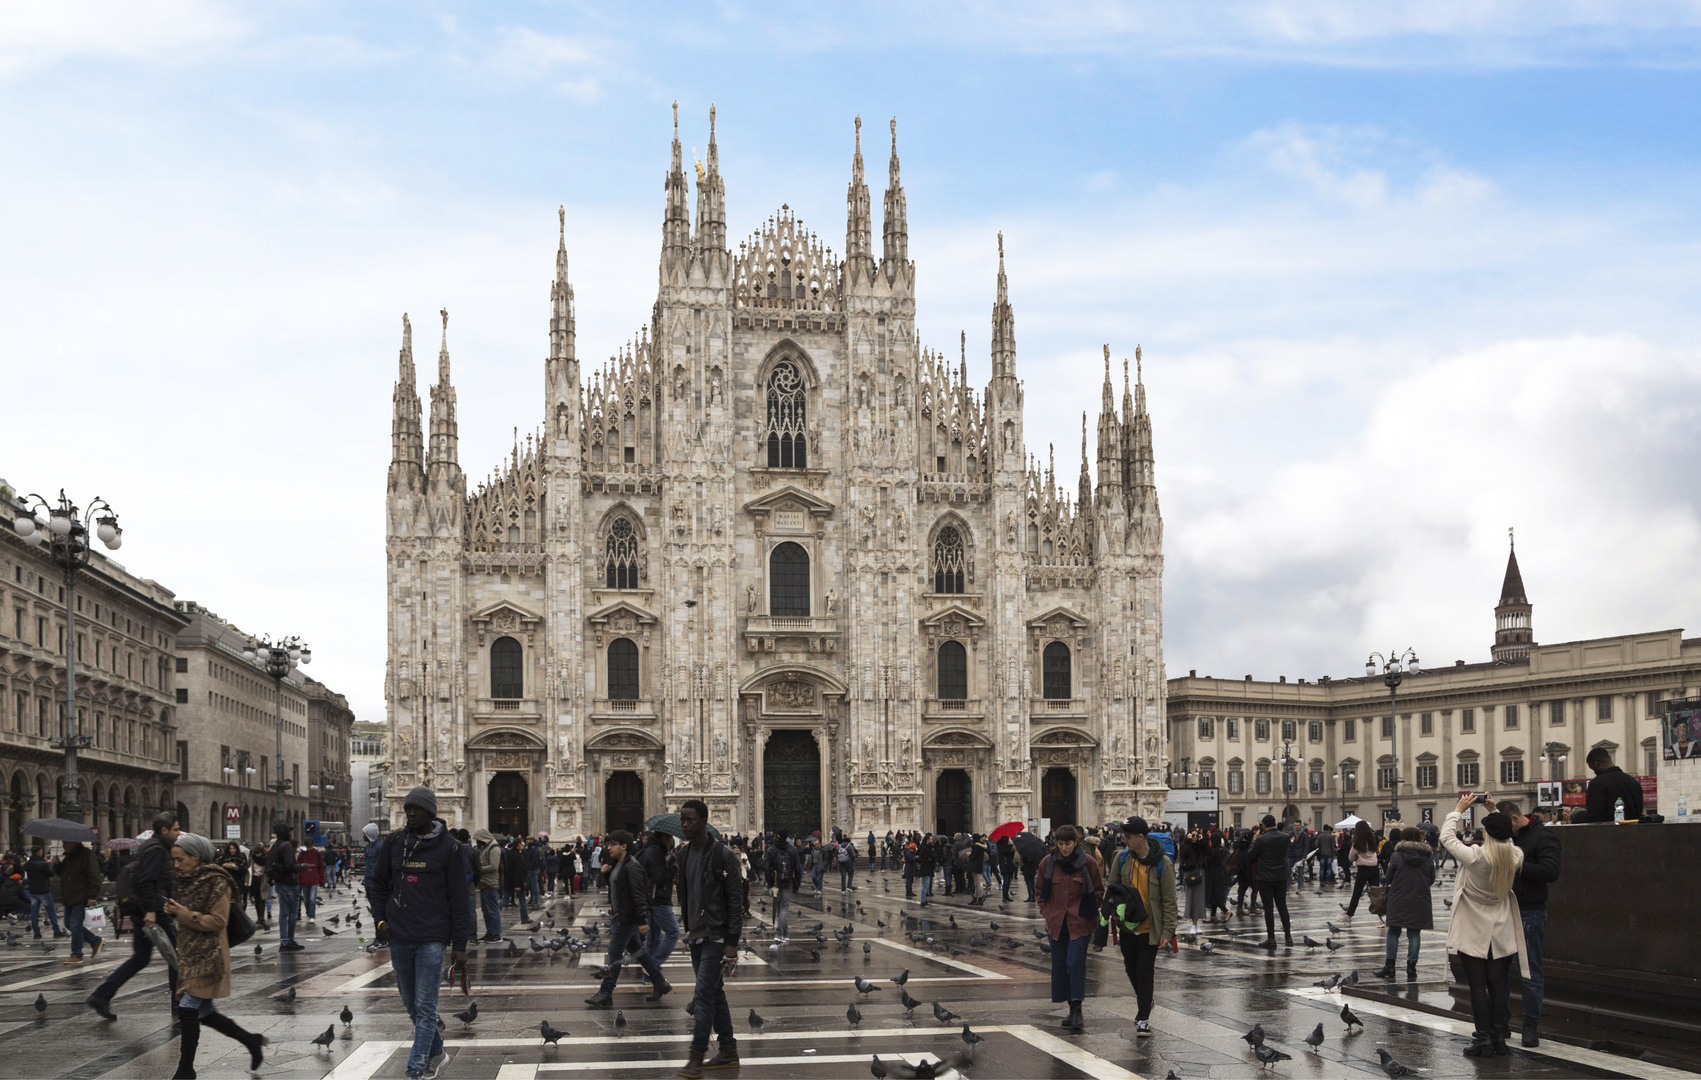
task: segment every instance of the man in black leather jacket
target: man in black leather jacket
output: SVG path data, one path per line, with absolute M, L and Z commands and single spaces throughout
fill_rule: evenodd
M 725 974 L 735 969 L 743 920 L 741 868 L 734 853 L 709 833 L 707 805 L 700 799 L 690 799 L 682 804 L 680 814 L 686 841 L 678 857 L 680 867 L 679 892 L 684 927 L 696 980 L 693 1002 L 694 1027 L 687 1065 L 676 1074 L 689 1080 L 701 1076 L 705 1069 L 736 1068 L 740 1060 L 723 982 Z M 711 1027 L 720 1045 L 716 1058 L 704 1061 Z
M 612 1004 L 612 993 L 625 962 L 638 962 L 649 978 L 653 988 L 647 1000 L 658 1000 L 672 990 L 643 943 L 649 931 L 651 888 L 649 877 L 641 861 L 628 855 L 634 838 L 625 830 L 613 830 L 604 838 L 604 847 L 613 863 L 608 879 L 611 922 L 606 965 L 598 972 L 602 980 L 600 988 L 585 1004 L 594 1008 L 606 1008 Z

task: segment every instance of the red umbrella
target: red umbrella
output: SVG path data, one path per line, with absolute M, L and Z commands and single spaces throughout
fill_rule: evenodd
M 1011 821 L 1000 825 L 992 831 L 989 838 L 993 843 L 1015 835 L 1023 831 L 1025 827 L 1021 821 Z

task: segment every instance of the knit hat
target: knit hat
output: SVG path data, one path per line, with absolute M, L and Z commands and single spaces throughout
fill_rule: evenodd
M 181 848 L 186 853 L 205 863 L 214 862 L 216 855 L 212 843 L 206 838 L 196 834 L 185 832 L 180 834 L 174 843 L 175 847 Z
M 1514 829 L 1510 818 L 1506 813 L 1498 811 L 1487 815 L 1482 819 L 1482 828 L 1487 835 L 1495 839 L 1504 841 L 1509 840 L 1514 836 Z
M 411 806 L 419 806 L 432 815 L 437 814 L 437 800 L 433 791 L 424 785 L 420 785 L 413 788 L 404 799 L 403 804 L 404 810 Z
M 376 823 L 369 822 L 362 828 L 362 835 L 368 843 L 376 841 L 380 834 L 380 829 Z

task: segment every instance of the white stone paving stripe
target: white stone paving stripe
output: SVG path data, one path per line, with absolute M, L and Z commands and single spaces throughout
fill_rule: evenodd
M 1701 1074 L 1636 1060 L 1559 1042 L 1548 1039 L 1534 1051 L 1513 1045 L 1513 1053 L 1550 1058 L 1646 1080 L 1686 1080 Z M 1473 1023 L 1462 1019 L 1457 1020 L 1376 1000 L 1357 997 L 1348 998 L 1313 987 L 1282 989 L 1285 994 L 1332 1003 L 1344 1000 L 1354 1012 L 1373 1015 L 1470 1039 Z
M 499 1069 L 496 1080 L 535 1080 L 539 1066 L 535 1064 L 525 1064 L 512 1063 L 502 1065 Z
M 1014 1025 L 1004 1029 L 1010 1034 L 1070 1066 L 1099 1080 L 1145 1080 L 1141 1076 L 1050 1034 L 1029 1025 Z
M 687 1059 L 640 1061 L 628 1060 L 540 1064 L 536 1067 L 538 1072 L 575 1072 L 594 1071 L 679 1070 L 687 1064 Z M 871 1055 L 834 1055 L 806 1054 L 768 1057 L 755 1057 L 741 1056 L 741 1067 L 777 1066 L 782 1065 L 868 1064 Z M 934 1055 L 907 1053 L 891 1055 L 918 1066 L 923 1060 L 933 1061 Z M 948 1069 L 936 1075 L 942 1080 L 963 1076 L 956 1070 Z
M 374 1041 L 362 1043 L 325 1076 L 324 1080 L 370 1080 L 397 1049 L 412 1048 L 410 1042 L 386 1041 Z
M 968 972 L 981 978 L 1008 981 L 1010 976 L 996 972 L 944 956 L 937 956 L 929 951 L 883 939 L 868 939 L 879 945 Z

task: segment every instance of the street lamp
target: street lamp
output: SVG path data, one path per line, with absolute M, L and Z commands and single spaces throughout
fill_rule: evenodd
M 49 556 L 64 572 L 66 625 L 63 647 L 66 667 L 66 703 L 61 736 L 52 740 L 50 745 L 65 752 L 64 793 L 59 810 L 62 818 L 81 823 L 83 815 L 78 789 L 77 751 L 90 745 L 93 739 L 80 733 L 75 693 L 75 660 L 74 595 L 77 576 L 89 563 L 92 554 L 89 539 L 91 528 L 108 550 L 117 550 L 123 542 L 116 512 L 98 495 L 85 511 L 79 511 L 62 490 L 56 505 L 35 494 L 18 502 L 14 528 L 21 538 L 32 547 L 47 543 Z M 40 512 L 31 511 L 30 500 L 34 501 Z
M 1550 741 L 1545 744 L 1540 760 L 1544 764 L 1549 762 L 1551 757 L 1553 765 L 1561 768 L 1556 769 L 1552 767 L 1548 768 L 1549 775 L 1547 779 L 1553 781 L 1563 779 L 1562 775 L 1556 776 L 1551 774 L 1555 772 L 1563 772 L 1563 766 L 1567 759 L 1567 754 L 1555 754 L 1555 750 L 1561 745 Z
M 330 798 L 337 792 L 337 777 L 332 773 L 326 770 L 320 770 L 316 775 L 317 782 L 310 785 L 311 791 L 316 792 L 321 803 L 319 817 L 323 819 L 329 817 L 331 812 L 329 804 Z
M 1367 659 L 1365 667 L 1367 677 L 1375 677 L 1379 664 L 1382 668 L 1384 684 L 1390 689 L 1390 729 L 1392 769 L 1391 788 L 1391 821 L 1400 821 L 1399 803 L 1398 736 L 1397 689 L 1406 674 L 1417 675 L 1420 670 L 1419 660 L 1413 649 L 1408 648 L 1403 655 L 1392 650 L 1386 657 L 1373 651 Z
M 276 791 L 275 824 L 284 823 L 283 793 L 293 785 L 284 776 L 282 742 L 282 722 L 281 689 L 283 680 L 299 666 L 310 662 L 312 650 L 298 637 L 285 638 L 274 644 L 268 636 L 255 640 L 251 640 L 243 650 L 243 657 L 253 662 L 273 678 L 275 685 L 276 719 L 276 748 L 277 778 L 269 786 Z

